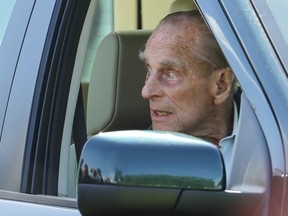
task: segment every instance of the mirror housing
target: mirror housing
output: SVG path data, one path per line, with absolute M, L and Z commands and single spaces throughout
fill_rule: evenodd
M 119 131 L 111 132 L 101 133 L 93 137 L 86 143 L 81 156 L 78 175 L 78 206 L 82 215 L 122 215 L 160 214 L 171 215 L 183 190 L 222 191 L 225 189 L 225 185 L 224 168 L 221 155 L 216 146 L 198 138 L 178 133 L 154 131 Z

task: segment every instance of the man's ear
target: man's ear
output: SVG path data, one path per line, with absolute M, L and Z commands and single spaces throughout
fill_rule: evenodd
M 219 69 L 215 71 L 211 74 L 211 78 L 210 87 L 212 95 L 214 99 L 214 105 L 218 105 L 222 103 L 230 96 L 233 85 L 234 75 L 232 71 L 229 67 L 224 68 L 220 69 Z

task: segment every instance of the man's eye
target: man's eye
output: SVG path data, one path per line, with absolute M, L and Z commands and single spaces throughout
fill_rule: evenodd
M 152 71 L 152 69 L 148 67 L 147 70 L 147 75 L 150 75 Z
M 174 73 L 170 71 L 167 73 L 167 75 L 168 79 L 172 80 L 176 79 L 176 77 L 175 73 Z
M 151 68 L 147 68 L 146 71 L 146 79 L 147 81 L 150 76 L 152 71 L 152 69 Z

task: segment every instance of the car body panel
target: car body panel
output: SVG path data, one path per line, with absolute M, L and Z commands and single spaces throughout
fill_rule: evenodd
M 271 110 L 270 104 L 265 94 L 261 89 L 262 87 L 251 65 L 251 59 L 247 58 L 247 54 L 241 45 L 238 40 L 239 34 L 233 33 L 237 30 L 242 32 L 244 35 L 243 29 L 239 28 L 239 24 L 233 30 L 228 23 L 234 20 L 227 20 L 225 13 L 232 13 L 232 11 L 227 9 L 223 12 L 221 20 L 219 13 L 222 9 L 222 5 L 216 3 L 213 7 L 204 5 L 203 1 L 196 1 L 203 4 L 201 9 L 217 39 L 237 78 L 242 88 L 250 102 L 253 106 L 256 114 L 264 131 L 269 143 L 276 143 L 272 146 L 269 145 L 271 154 L 276 156 L 271 157 L 273 169 L 281 171 L 281 173 L 285 173 L 284 157 L 282 140 L 277 123 L 275 120 L 274 114 Z M 244 26 L 244 27 L 248 35 L 248 26 Z M 217 22 L 213 17 L 217 16 Z M 224 29 L 225 29 L 225 32 L 220 32 Z M 283 155 L 279 155 L 280 151 Z M 245 13 L 249 13 L 246 10 Z M 226 25 L 226 28 L 222 27 Z
M 287 163 L 285 158 L 287 146 L 287 106 L 288 102 L 287 97 L 287 77 L 281 63 L 281 61 L 273 49 L 267 36 L 264 31 L 252 5 L 249 1 L 229 1 L 224 0 L 211 2 L 209 6 L 203 0 L 197 0 L 198 3 L 207 21 L 232 68 L 243 90 L 254 109 L 265 135 L 270 153 L 273 177 L 272 180 L 272 189 L 271 193 L 279 193 L 274 196 L 279 198 L 278 202 L 282 202 L 283 209 L 279 208 L 279 212 L 274 215 L 284 213 L 284 198 L 286 193 L 287 175 Z M 222 10 L 222 19 L 219 15 Z M 219 18 L 216 21 L 215 17 Z
M 70 208 L 67 204 L 69 201 L 60 198 L 50 197 L 38 195 L 39 196 L 32 195 L 15 193 L 0 191 L 0 197 L 1 195 L 0 203 L 1 215 L 10 215 L 8 216 L 25 215 L 37 216 L 40 214 L 44 216 L 58 215 L 65 216 L 76 216 L 81 215 L 76 206 Z M 65 204 L 67 205 L 65 208 Z
M 73 9 L 83 7 L 89 1 L 77 0 L 69 0 L 65 1 L 57 0 L 17 0 L 0 48 L 0 201 L 1 215 L 80 215 L 77 205 L 77 199 L 66 197 L 68 188 L 62 194 L 58 186 L 64 188 L 68 178 L 58 179 L 69 173 L 71 154 L 70 150 L 74 112 L 80 82 L 81 70 L 84 66 L 73 62 L 73 56 L 78 45 L 77 55 L 86 55 L 97 49 L 85 43 L 80 43 L 77 35 L 69 36 L 70 30 L 81 32 L 82 19 L 85 15 L 85 11 L 73 19 Z M 264 189 L 265 195 L 271 192 L 271 201 L 275 198 L 278 210 L 275 214 L 270 212 L 271 216 L 288 216 L 288 174 L 287 170 L 288 164 L 288 115 L 287 44 L 281 45 L 281 41 L 287 40 L 287 29 L 283 38 L 277 36 L 279 31 L 269 17 L 265 3 L 274 4 L 276 9 L 281 4 L 281 0 L 264 1 L 260 0 L 195 0 L 199 9 L 217 40 L 253 110 L 265 137 L 263 144 L 268 147 L 270 155 L 269 168 L 271 164 L 271 185 Z M 202 191 L 182 190 L 183 199 L 177 198 L 181 206 L 173 213 L 193 212 L 192 207 L 197 210 L 198 202 L 202 205 L 201 208 L 208 211 L 212 209 L 206 209 L 206 202 L 210 202 L 226 208 L 232 207 L 223 200 L 227 198 L 233 205 L 233 200 L 242 200 L 241 209 L 253 204 L 250 200 L 262 203 L 263 193 L 245 195 L 246 191 L 239 195 L 240 191 Z M 101 31 L 95 26 L 97 16 L 93 16 L 90 21 L 93 28 L 91 32 Z M 93 4 L 95 13 L 109 13 L 97 9 L 98 2 Z M 149 13 L 141 14 L 145 16 L 150 13 L 149 7 L 153 5 L 154 0 L 144 7 Z M 280 16 L 287 18 L 283 12 L 287 3 L 283 4 Z M 65 166 L 59 169 L 59 160 L 66 161 Z M 142 8 L 134 2 L 134 12 Z M 66 154 L 60 153 L 63 149 L 65 139 Z M 44 79 L 44 75 L 57 77 Z M 71 19 L 74 23 L 76 30 L 72 28 Z M 100 185 L 99 190 L 106 191 Z M 59 79 L 68 80 L 60 83 Z M 64 173 L 61 169 L 68 169 Z M 142 16 L 133 16 L 138 19 Z M 90 30 L 85 33 L 90 35 Z M 109 190 L 114 191 L 112 186 Z M 137 20 L 140 27 L 141 22 Z
M 1 163 L 0 172 L 6 174 L 0 176 L 0 188 L 5 188 L 6 190 L 19 191 L 23 159 L 27 130 L 36 80 L 38 75 L 38 71 L 43 50 L 52 12 L 54 7 L 55 1 L 37 1 L 34 7 L 32 16 L 31 16 L 29 25 L 26 31 L 26 36 L 22 46 L 21 52 L 19 56 L 18 62 L 10 92 L 9 102 L 6 113 L 5 121 L 3 125 L 3 132 L 1 141 L 0 162 Z
M 6 64 L 10 67 L 15 67 L 8 70 L 14 73 L 6 73 L 13 76 L 13 81 L 8 82 L 7 77 L 3 78 L 10 86 L 7 93 L 1 92 L 2 95 L 7 97 L 7 102 L 9 96 L 9 102 L 5 111 L 5 120 L 3 124 L 3 130 L 0 146 L 0 169 L 2 174 L 0 177 L 0 188 L 7 191 L 0 191 L 0 203 L 1 215 L 67 215 L 80 215 L 76 205 L 75 199 L 70 200 L 71 204 L 61 198 L 45 196 L 40 196 L 17 193 L 20 189 L 20 184 L 22 172 L 23 156 L 25 147 L 27 131 L 36 81 L 48 30 L 56 1 L 32 1 L 28 2 L 18 1 L 24 4 L 19 8 L 24 14 L 25 10 L 27 19 L 19 19 L 28 25 L 23 27 L 23 32 L 25 35 L 19 35 L 19 38 L 24 40 L 19 41 L 19 47 L 16 47 L 13 53 L 11 54 L 13 58 L 17 57 L 14 64 Z M 6 101 L 1 97 L 1 103 Z M 18 37 L 10 37 L 14 40 Z M 9 33 L 9 29 L 6 31 Z
M 17 1 L 13 6 L 12 13 L 9 19 L 9 23 L 5 29 L 6 29 L 2 39 L 0 53 L 0 98 L 1 96 L 0 105 L 0 139 L 1 141 L 2 129 L 5 115 L 7 107 L 7 103 L 9 98 L 11 87 L 16 69 L 17 64 L 20 52 L 22 48 L 23 38 L 25 38 L 26 30 L 29 23 L 30 16 L 32 12 L 34 4 L 34 0 L 29 0 L 25 2 L 21 1 Z

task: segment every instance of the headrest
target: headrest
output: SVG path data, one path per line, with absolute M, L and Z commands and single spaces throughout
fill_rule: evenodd
M 145 81 L 146 73 L 144 65 L 138 58 L 139 50 L 143 48 L 151 32 L 141 30 L 135 31 L 112 32 L 103 39 L 98 48 L 93 67 L 89 86 L 87 104 L 87 133 L 89 137 L 103 131 L 138 129 L 147 129 L 151 123 L 150 118 L 148 101 L 143 99 L 141 95 L 141 91 Z
M 176 0 L 171 4 L 170 9 L 170 13 L 178 12 L 179 11 L 186 11 L 197 10 L 197 8 L 193 0 Z

